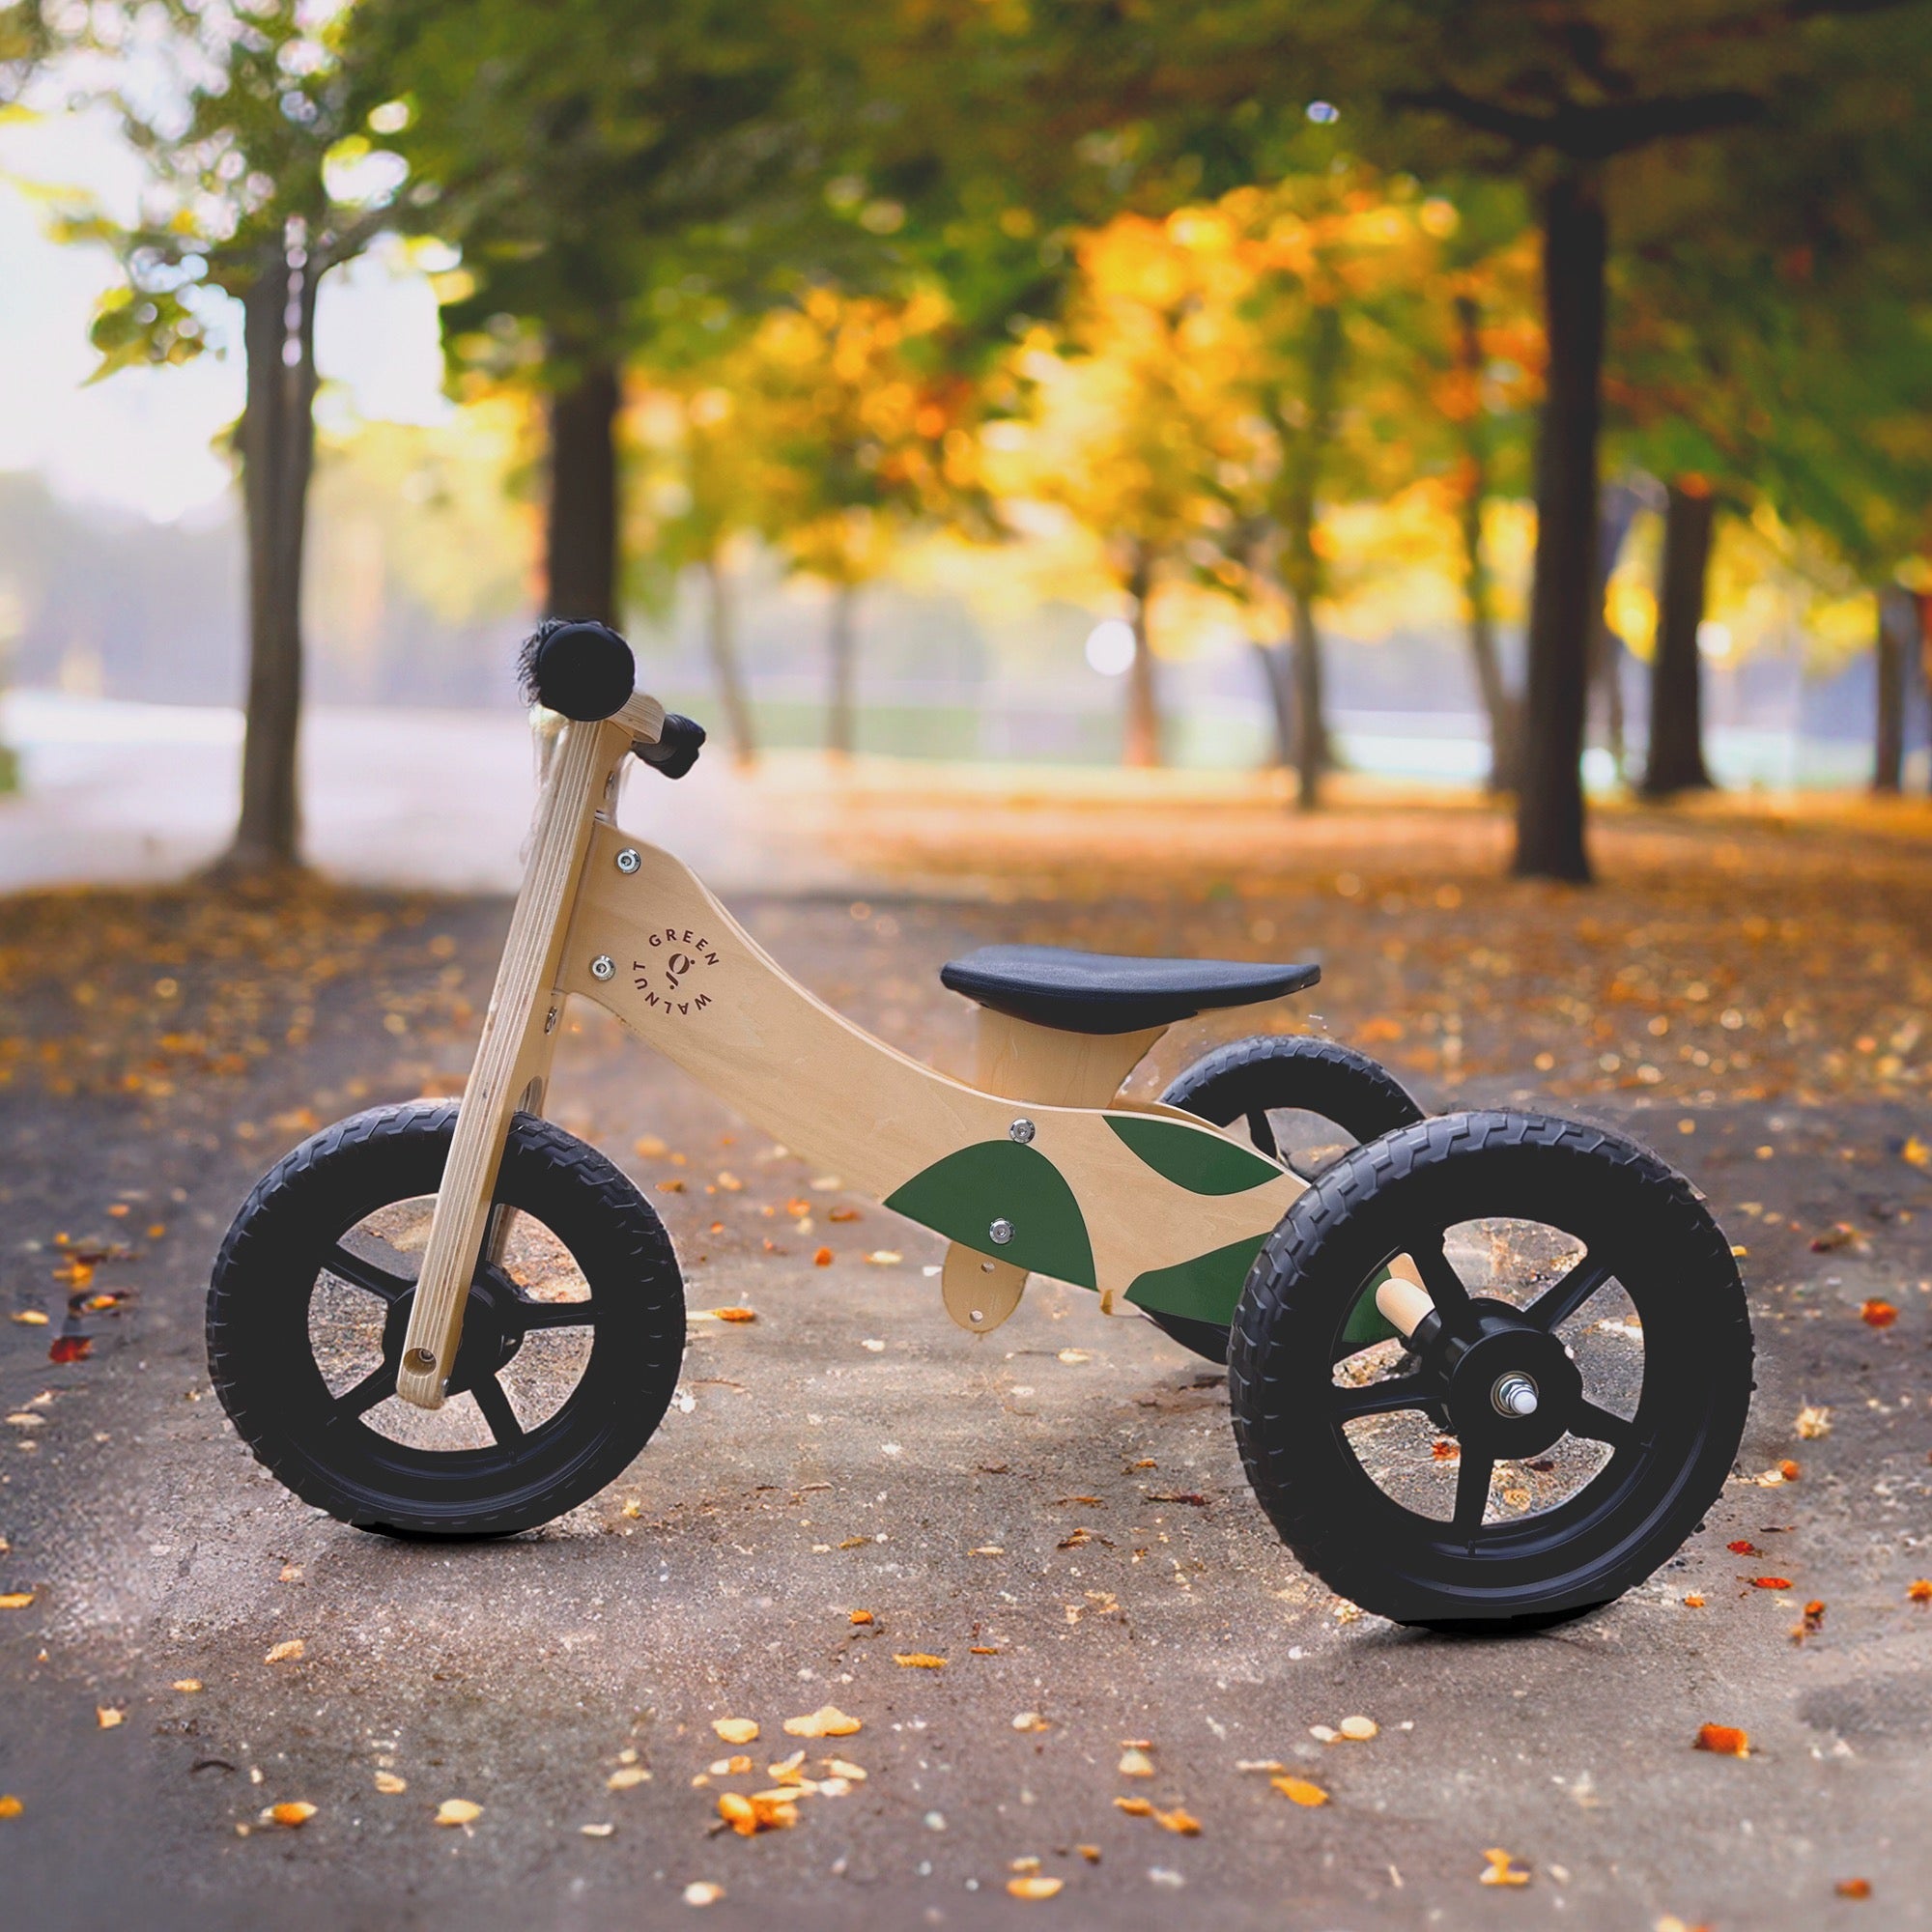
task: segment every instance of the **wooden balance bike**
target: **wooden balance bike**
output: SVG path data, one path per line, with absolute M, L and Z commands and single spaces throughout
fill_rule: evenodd
M 944 967 L 943 982 L 980 1004 L 977 1082 L 963 1085 L 867 1036 L 788 978 L 679 861 L 619 829 L 614 804 L 632 755 L 674 778 L 694 763 L 704 733 L 635 690 L 631 649 L 605 626 L 550 622 L 525 645 L 524 677 L 548 752 L 530 853 L 473 1067 L 462 1099 L 383 1106 L 322 1129 L 255 1187 L 219 1250 L 207 1317 L 212 1378 L 242 1437 L 293 1492 L 353 1525 L 412 1538 L 504 1536 L 554 1519 L 619 1476 L 661 1423 L 678 1382 L 687 1317 L 669 1238 L 645 1197 L 604 1154 L 542 1118 L 560 1016 L 571 994 L 596 1003 L 789 1149 L 948 1241 L 940 1293 L 953 1321 L 983 1335 L 1013 1312 L 1030 1273 L 1093 1290 L 1107 1313 L 1147 1316 L 1179 1343 L 1227 1365 L 1235 1430 L 1249 1484 L 1293 1552 L 1344 1598 L 1400 1622 L 1457 1629 L 1541 1625 L 1605 1603 L 1651 1575 L 1696 1526 L 1732 1468 L 1753 1383 L 1746 1301 L 1729 1244 L 1693 1188 L 1651 1152 L 1605 1130 L 1538 1116 L 1490 1111 L 1428 1118 L 1384 1068 L 1329 1039 L 1267 1035 L 1210 1052 L 1153 1103 L 1124 1097 L 1122 1083 L 1171 1023 L 1307 988 L 1316 967 L 1103 956 L 1038 947 L 988 946 Z M 1295 1159 L 1290 1117 L 1325 1122 L 1327 1164 Z

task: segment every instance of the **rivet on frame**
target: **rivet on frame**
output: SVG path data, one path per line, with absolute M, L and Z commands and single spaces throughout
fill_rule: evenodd
M 593 977 L 601 981 L 608 980 L 613 977 L 615 969 L 613 960 L 608 955 L 600 954 L 591 961 L 590 970 Z
M 1010 1241 L 1014 1233 L 1013 1225 L 1009 1219 L 997 1218 L 989 1226 L 989 1236 L 994 1243 L 1004 1245 Z
M 1030 1119 L 1021 1118 L 1015 1120 L 1010 1123 L 1008 1131 L 1010 1140 L 1023 1145 L 1029 1144 L 1034 1140 L 1037 1130 L 1034 1122 Z

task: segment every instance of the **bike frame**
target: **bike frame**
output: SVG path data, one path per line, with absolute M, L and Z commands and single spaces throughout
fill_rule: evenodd
M 679 860 L 622 832 L 613 818 L 620 781 L 633 751 L 659 741 L 666 714 L 656 699 L 638 694 L 611 720 L 575 724 L 539 711 L 534 722 L 550 741 L 528 861 L 439 1193 L 403 1350 L 396 1393 L 420 1407 L 438 1408 L 457 1350 L 469 1282 L 486 1243 L 497 1248 L 507 1229 L 491 1225 L 497 1173 L 514 1113 L 542 1113 L 565 998 L 575 993 L 601 1006 L 739 1113 L 851 1187 L 950 1239 L 941 1291 L 952 1318 L 977 1333 L 997 1326 L 1017 1303 L 1030 1271 L 1097 1290 L 1101 1300 L 1226 1323 L 1259 1247 L 1305 1184 L 1280 1163 L 1179 1110 L 1122 1098 L 1118 1090 L 1165 1027 L 1114 1036 L 1065 1033 L 980 1009 L 975 1086 L 950 1078 L 867 1034 L 790 979 Z

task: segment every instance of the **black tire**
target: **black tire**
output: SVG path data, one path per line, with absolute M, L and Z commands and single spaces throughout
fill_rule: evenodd
M 616 1479 L 656 1430 L 673 1394 L 684 1349 L 684 1292 L 669 1239 L 652 1207 L 602 1153 L 541 1119 L 518 1114 L 508 1136 L 495 1199 L 549 1233 L 590 1293 L 580 1301 L 536 1300 L 504 1268 L 477 1267 L 450 1391 L 470 1394 L 487 1444 L 448 1448 L 409 1443 L 369 1425 L 376 1409 L 399 1410 L 393 1380 L 413 1285 L 411 1275 L 342 1243 L 368 1217 L 437 1192 L 452 1140 L 457 1103 L 440 1099 L 374 1109 L 325 1128 L 283 1158 L 255 1187 L 225 1238 L 214 1266 L 206 1322 L 212 1378 L 231 1420 L 260 1461 L 298 1497 L 360 1528 L 420 1538 L 503 1537 L 552 1520 Z M 351 1390 L 332 1393 L 311 1339 L 310 1309 L 322 1276 L 377 1297 L 369 1320 L 381 1329 L 380 1359 Z M 548 1329 L 574 1334 L 582 1370 L 553 1411 L 526 1426 L 498 1377 L 533 1335 Z
M 1652 1575 L 1697 1526 L 1732 1469 L 1751 1399 L 1753 1348 L 1743 1286 L 1726 1238 L 1687 1181 L 1642 1147 L 1602 1129 L 1540 1117 L 1478 1112 L 1435 1118 L 1360 1148 L 1335 1164 L 1293 1206 L 1256 1262 L 1237 1309 L 1229 1374 L 1236 1436 L 1255 1494 L 1293 1554 L 1342 1597 L 1400 1623 L 1455 1631 L 1539 1627 L 1605 1604 Z M 1347 1434 L 1347 1420 L 1434 1406 L 1459 1436 L 1456 1506 L 1447 1520 L 1406 1509 L 1366 1470 Z M 1415 1332 L 1416 1359 L 1381 1380 L 1350 1387 L 1334 1378 L 1334 1340 L 1365 1283 L 1400 1253 L 1414 1255 L 1437 1310 Z M 1535 1222 L 1584 1244 L 1585 1256 L 1519 1308 L 1469 1292 L 1442 1253 L 1446 1229 L 1483 1219 Z M 1634 1306 L 1642 1355 L 1634 1414 L 1621 1418 L 1594 1402 L 1573 1351 L 1555 1334 L 1612 1280 Z M 1609 1456 L 1555 1506 L 1487 1523 L 1496 1460 L 1532 1469 L 1536 1431 L 1555 1429 L 1551 1454 L 1604 1444 Z M 1484 1409 L 1485 1377 L 1516 1347 L 1534 1350 L 1546 1406 L 1524 1419 Z
M 1267 1117 L 1269 1110 L 1297 1110 L 1333 1122 L 1350 1140 L 1360 1144 L 1426 1118 L 1423 1109 L 1387 1070 L 1372 1059 L 1337 1041 L 1309 1036 L 1258 1036 L 1232 1042 L 1209 1053 L 1179 1075 L 1163 1094 L 1162 1101 L 1224 1128 L 1245 1118 L 1253 1144 L 1273 1158 L 1279 1153 Z M 1195 1353 L 1221 1365 L 1229 1360 L 1229 1330 L 1218 1323 L 1150 1311 L 1150 1320 Z

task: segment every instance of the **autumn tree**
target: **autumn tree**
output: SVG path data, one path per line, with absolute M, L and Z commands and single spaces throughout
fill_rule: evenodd
M 395 172 L 371 161 L 363 118 L 382 99 L 381 83 L 344 53 L 341 14 L 320 16 L 297 0 L 165 0 L 157 7 L 93 6 L 86 14 L 85 37 L 97 48 L 141 56 L 141 86 L 110 97 L 146 171 L 138 216 L 130 225 L 77 212 L 64 222 L 68 237 L 113 245 L 128 278 L 104 298 L 92 329 L 103 375 L 137 363 L 181 364 L 203 353 L 216 335 L 221 296 L 241 304 L 246 402 L 233 441 L 240 465 L 247 543 L 248 665 L 240 820 L 225 865 L 242 872 L 287 867 L 298 859 L 298 731 L 302 680 L 301 593 L 308 494 L 314 465 L 315 311 L 322 277 L 361 250 L 390 216 Z

